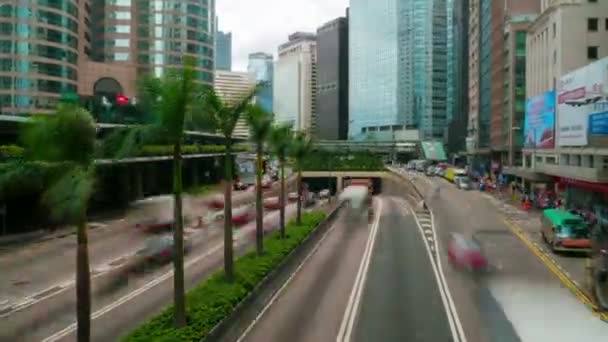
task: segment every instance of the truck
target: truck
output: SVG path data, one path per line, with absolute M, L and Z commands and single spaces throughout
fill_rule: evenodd
M 364 202 L 367 209 L 368 215 L 368 220 L 371 220 L 373 217 L 373 207 L 372 203 L 373 199 L 374 188 L 372 179 L 365 178 L 363 179 L 350 179 L 345 182 L 346 187 L 351 186 L 365 186 L 368 190 Z
M 445 177 L 448 181 L 453 182 L 454 182 L 454 179 L 459 176 L 466 176 L 466 170 L 462 169 L 455 168 L 453 167 L 448 167 L 445 173 Z

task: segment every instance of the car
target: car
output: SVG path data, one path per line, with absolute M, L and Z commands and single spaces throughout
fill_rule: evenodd
M 298 198 L 298 193 L 296 192 L 290 192 L 287 198 L 290 203 L 292 203 L 297 202 Z
M 171 261 L 173 258 L 173 237 L 170 235 L 163 235 L 149 238 L 145 242 L 145 246 L 136 252 L 136 256 L 142 258 L 147 262 L 156 263 L 165 263 Z M 184 254 L 188 253 L 191 248 L 191 243 L 187 238 L 184 242 Z
M 426 168 L 425 173 L 426 176 L 434 176 L 435 174 L 435 168 L 434 166 L 430 166 Z
M 240 181 L 236 181 L 233 186 L 233 189 L 236 191 L 246 190 L 248 187 L 248 185 Z
M 265 209 L 272 210 L 276 210 L 280 208 L 280 204 L 279 197 L 271 197 L 264 199 L 264 200 L 263 204 Z
M 322 199 L 326 199 L 330 197 L 330 190 L 328 189 L 324 189 L 319 192 L 319 198 Z
M 173 219 L 162 219 L 153 218 L 140 221 L 135 224 L 135 228 L 143 232 L 148 233 L 159 233 L 167 231 L 170 231 L 173 225 Z
M 232 215 L 232 223 L 236 226 L 240 226 L 244 225 L 248 223 L 256 218 L 256 212 L 254 207 L 248 206 L 242 206 L 244 207 L 234 208 Z
M 478 272 L 487 270 L 488 266 L 488 262 L 482 251 L 481 246 L 475 240 L 467 238 L 462 234 L 458 233 L 452 233 L 448 246 L 448 261 L 454 266 L 466 269 L 472 272 Z
M 465 176 L 456 176 L 454 179 L 454 183 L 458 189 L 464 190 L 468 190 L 472 189 L 472 184 L 469 178 Z

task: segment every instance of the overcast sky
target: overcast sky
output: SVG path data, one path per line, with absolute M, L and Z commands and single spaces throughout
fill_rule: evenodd
M 330 20 L 345 15 L 349 0 L 216 0 L 216 8 L 219 19 L 219 30 L 232 32 L 232 54 L 234 71 L 246 71 L 248 54 L 257 51 L 271 53 L 276 57 L 278 45 L 287 41 L 287 35 L 297 31 L 304 31 L 315 32 L 318 27 Z

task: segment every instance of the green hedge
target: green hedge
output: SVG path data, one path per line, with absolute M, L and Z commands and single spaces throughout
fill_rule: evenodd
M 293 220 L 287 225 L 286 230 L 288 237 L 282 241 L 276 232 L 265 239 L 265 254 L 259 258 L 255 252 L 251 252 L 235 261 L 235 282 L 227 283 L 224 279 L 223 270 L 218 271 L 187 294 L 187 326 L 180 329 L 173 328 L 173 307 L 165 309 L 162 313 L 145 323 L 122 340 L 126 342 L 173 341 L 194 341 L 198 342 L 208 335 L 211 329 L 229 315 L 237 305 L 241 301 L 297 246 L 308 236 L 310 232 L 324 220 L 326 216 L 323 212 L 302 213 L 302 224 L 298 226 Z
M 370 153 L 357 152 L 345 153 L 341 153 L 322 151 L 315 151 L 308 156 L 307 156 L 302 165 L 303 169 L 307 171 L 380 171 L 384 170 L 384 164 L 381 156 Z
M 148 145 L 142 147 L 136 151 L 135 156 L 154 156 L 171 155 L 174 147 L 167 145 Z M 225 150 L 225 146 L 221 145 L 184 145 L 182 148 L 182 154 L 194 154 L 217 153 L 223 153 Z M 4 145 L 0 147 L 0 159 L 12 159 L 22 157 L 25 151 L 22 147 L 14 145 Z M 242 152 L 247 151 L 247 146 L 234 146 L 234 152 Z M 101 156 L 109 157 L 107 152 L 102 151 L 98 154 Z M 99 149 L 104 148 L 100 146 Z

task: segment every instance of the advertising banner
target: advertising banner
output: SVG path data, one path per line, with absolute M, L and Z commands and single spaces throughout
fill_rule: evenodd
M 608 135 L 608 110 L 603 111 L 590 114 L 589 119 L 589 134 L 594 135 Z
M 608 90 L 606 83 L 608 83 L 608 58 L 605 58 L 570 73 L 561 78 L 558 85 L 557 108 L 557 122 L 558 126 L 557 133 L 558 146 L 586 146 L 588 143 L 588 135 L 589 115 L 594 112 L 593 104 L 603 97 L 606 90 Z
M 524 146 L 530 148 L 555 148 L 555 136 L 554 132 L 555 126 L 555 91 L 550 91 L 543 94 L 527 100 L 524 123 L 524 135 L 525 139 Z

